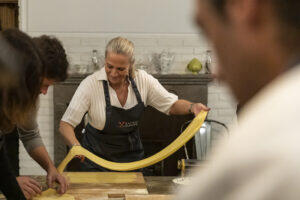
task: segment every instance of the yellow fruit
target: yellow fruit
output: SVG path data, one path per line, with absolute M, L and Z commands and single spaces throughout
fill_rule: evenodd
M 194 73 L 198 72 L 202 69 L 202 65 L 200 61 L 196 58 L 194 58 L 188 63 L 187 68 L 188 70 Z

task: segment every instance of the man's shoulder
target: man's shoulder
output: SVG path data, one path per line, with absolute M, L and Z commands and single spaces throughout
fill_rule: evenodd
M 279 77 L 271 83 L 265 88 L 261 90 L 259 94 L 254 97 L 249 104 L 244 107 L 239 119 L 239 124 L 237 128 L 233 133 L 237 138 L 245 143 L 251 143 L 251 142 L 263 145 L 273 145 L 272 141 L 281 141 L 282 147 L 296 138 L 300 141 L 300 134 L 298 134 L 298 119 L 300 119 L 300 96 L 298 90 L 300 83 L 300 67 L 292 69 Z
M 298 106 L 300 110 L 300 96 L 298 91 L 300 84 L 300 66 L 298 66 L 285 73 L 281 75 L 265 87 L 256 95 L 250 101 L 245 107 L 242 112 L 242 118 L 248 118 L 247 115 L 255 115 L 262 114 L 266 115 L 268 114 L 292 112 L 294 110 L 295 110 Z

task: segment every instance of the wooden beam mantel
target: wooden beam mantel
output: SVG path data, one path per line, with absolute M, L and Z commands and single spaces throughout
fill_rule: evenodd
M 157 78 L 161 84 L 176 85 L 180 84 L 181 85 L 200 85 L 207 84 L 212 81 L 212 76 L 209 74 L 196 74 L 198 75 L 190 74 L 153 74 L 153 77 Z M 58 84 L 62 85 L 69 85 L 78 84 L 85 78 L 90 74 L 85 74 L 83 75 L 71 75 L 65 82 L 61 83 Z

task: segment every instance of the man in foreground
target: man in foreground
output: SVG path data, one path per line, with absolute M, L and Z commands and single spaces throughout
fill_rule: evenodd
M 232 133 L 230 139 L 222 142 L 211 156 L 206 167 L 192 174 L 193 181 L 190 185 L 179 192 L 177 199 L 226 200 L 259 199 L 281 200 L 300 199 L 299 187 L 300 183 L 300 144 L 300 128 L 299 124 L 300 114 L 300 17 L 299 13 L 300 5 L 298 0 L 197 0 L 197 23 L 204 31 L 213 44 L 219 61 L 218 78 L 229 85 L 233 93 L 242 107 L 239 119 L 239 125 Z

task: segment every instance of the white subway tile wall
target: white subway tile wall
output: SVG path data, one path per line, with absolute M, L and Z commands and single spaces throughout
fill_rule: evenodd
M 131 34 L 128 35 L 124 34 L 122 36 L 126 37 L 134 42 L 136 49 L 135 53 L 137 61 L 141 61 L 154 53 L 160 53 L 164 50 L 172 52 L 175 54 L 174 64 L 170 70 L 170 73 L 187 73 L 186 68 L 187 63 L 195 57 L 202 61 L 205 51 L 211 48 L 206 40 L 196 35 L 167 35 L 149 34 L 145 35 Z M 73 34 L 59 33 L 57 34 L 51 34 L 59 38 L 63 43 L 66 49 L 68 57 L 72 66 L 76 65 L 88 65 L 91 60 L 91 53 L 93 49 L 97 49 L 100 55 L 104 55 L 105 47 L 106 43 L 112 38 L 118 35 L 114 34 Z M 208 92 L 208 106 L 212 109 L 209 114 L 209 118 L 225 123 L 228 125 L 236 123 L 236 116 L 235 112 L 236 108 L 236 104 L 227 88 L 216 82 L 214 82 L 209 85 Z M 53 119 L 54 119 L 53 108 L 53 88 L 51 87 L 45 96 L 41 95 L 40 102 L 40 107 L 38 117 L 40 132 L 51 158 L 53 158 L 54 152 L 54 138 L 53 134 L 54 130 Z M 31 175 L 46 174 L 28 155 L 24 149 L 23 145 L 20 145 L 20 174 L 25 175 Z M 219 126 L 213 124 L 213 131 L 217 138 L 219 133 L 223 129 Z M 40 35 L 45 33 L 28 33 L 34 36 Z

